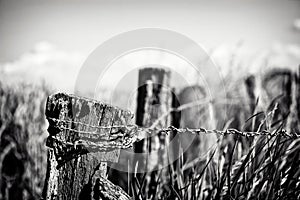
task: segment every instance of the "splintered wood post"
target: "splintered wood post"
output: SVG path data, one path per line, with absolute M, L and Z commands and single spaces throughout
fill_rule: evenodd
M 137 104 L 136 123 L 137 125 L 145 127 L 150 127 L 157 119 L 170 110 L 172 98 L 171 95 L 171 91 L 169 87 L 170 77 L 170 71 L 160 68 L 144 68 L 139 71 Z M 145 162 L 134 160 L 133 167 L 138 167 L 138 171 L 143 170 L 149 171 L 155 169 L 155 168 L 161 170 L 163 166 L 167 166 L 168 158 L 166 152 L 166 147 L 168 149 L 169 135 L 159 134 L 136 143 L 134 147 L 136 153 L 149 153 L 149 158 Z M 151 177 L 147 177 L 144 190 L 146 190 L 146 196 L 155 195 L 155 185 L 151 184 L 157 180 L 158 176 L 158 172 L 152 172 Z M 170 114 L 167 116 L 157 124 L 156 128 L 165 128 L 170 126 L 171 120 Z M 164 173 L 162 173 L 160 179 L 160 183 L 163 184 L 165 180 Z M 142 176 L 137 178 L 141 180 Z
M 117 162 L 120 149 L 112 145 L 120 139 L 122 142 L 122 131 L 119 127 L 113 128 L 111 126 L 129 124 L 133 116 L 130 112 L 93 100 L 60 93 L 51 96 L 47 99 L 46 110 L 46 117 L 49 123 L 47 145 L 50 148 L 48 152 L 48 165 L 43 194 L 43 199 L 86 199 L 90 200 L 107 199 L 129 199 L 130 197 L 119 187 L 114 185 L 106 179 L 107 162 Z M 114 143 L 110 143 L 110 139 L 115 138 Z M 100 126 L 107 128 L 98 128 Z

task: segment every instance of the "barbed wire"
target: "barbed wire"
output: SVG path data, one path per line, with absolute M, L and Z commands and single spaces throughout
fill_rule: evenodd
M 177 134 L 188 133 L 197 135 L 204 134 L 216 134 L 221 136 L 230 135 L 239 135 L 243 137 L 271 136 L 276 136 L 280 135 L 284 137 L 299 138 L 300 136 L 295 133 L 288 133 L 285 129 L 270 131 L 265 130 L 257 132 L 242 131 L 232 128 L 222 131 L 214 129 L 210 130 L 203 128 L 198 128 L 194 129 L 188 128 L 177 128 L 173 126 L 170 126 L 166 128 L 156 128 L 158 127 L 148 128 L 140 127 L 134 124 L 124 125 L 98 126 L 88 124 L 81 122 L 69 120 L 62 120 L 48 117 L 47 119 L 52 122 L 51 127 L 57 128 L 61 131 L 68 131 L 72 132 L 77 133 L 76 139 L 72 142 L 59 139 L 54 135 L 49 136 L 52 140 L 58 143 L 63 144 L 67 146 L 71 146 L 75 147 L 80 146 L 94 150 L 105 151 L 116 149 L 124 149 L 132 147 L 134 143 L 140 141 L 149 137 L 152 137 L 158 134 L 168 134 L 174 132 Z M 81 125 L 83 129 L 91 129 L 89 130 L 81 130 L 73 128 L 66 127 L 67 123 L 71 126 Z M 108 129 L 110 132 L 106 133 Z
M 67 131 L 76 133 L 71 141 L 67 141 L 59 136 L 59 137 L 52 133 L 48 138 L 52 142 L 58 143 L 67 147 L 75 147 L 81 146 L 86 149 L 88 148 L 94 151 L 107 151 L 115 149 L 124 149 L 132 147 L 134 143 L 156 135 L 174 133 L 178 134 L 187 133 L 196 135 L 205 134 L 216 134 L 220 136 L 231 135 L 238 135 L 244 137 L 271 136 L 279 136 L 294 138 L 299 138 L 300 136 L 295 133 L 289 133 L 283 129 L 270 131 L 261 129 L 262 124 L 261 123 L 257 131 L 242 131 L 237 129 L 231 128 L 223 130 L 201 128 L 178 128 L 171 126 L 164 128 L 158 128 L 159 123 L 173 112 L 179 112 L 194 107 L 214 103 L 228 103 L 228 99 L 223 100 L 204 98 L 202 99 L 184 104 L 176 108 L 171 108 L 154 121 L 150 127 L 140 127 L 135 124 L 109 125 L 105 126 L 94 125 L 92 124 L 73 120 L 52 118 L 48 116 L 47 117 L 51 127 L 59 130 L 59 132 Z M 229 103 L 233 103 L 231 98 Z

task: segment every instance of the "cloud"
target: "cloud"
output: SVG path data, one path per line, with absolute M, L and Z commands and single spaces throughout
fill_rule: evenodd
M 84 62 L 85 56 L 77 52 L 66 52 L 58 48 L 54 45 L 47 42 L 40 42 L 36 44 L 32 50 L 28 52 L 23 54 L 20 58 L 12 62 L 2 63 L 0 64 L 0 68 L 5 75 L 6 81 L 10 82 L 14 82 L 23 81 L 33 83 L 39 83 L 43 80 L 49 85 L 55 89 L 69 92 L 73 91 L 75 81 L 81 65 Z
M 78 52 L 67 52 L 60 49 L 54 45 L 47 42 L 40 42 L 34 46 L 32 50 L 24 54 L 18 59 L 14 61 L 0 64 L 0 74 L 4 74 L 5 81 L 10 82 L 26 81 L 27 82 L 40 83 L 42 79 L 49 85 L 58 91 L 64 91 L 73 93 L 76 79 L 78 75 L 81 66 L 88 56 Z M 251 52 L 246 44 L 240 43 L 238 44 L 223 44 L 209 51 L 212 59 L 216 63 L 223 75 L 231 74 L 239 77 L 243 74 L 248 73 L 258 73 L 271 67 L 286 67 L 296 70 L 300 63 L 300 46 L 295 44 L 284 45 L 279 43 L 258 52 Z M 107 89 L 118 83 L 126 71 L 135 66 L 136 67 L 144 66 L 148 64 L 158 64 L 171 67 L 181 75 L 185 77 L 189 80 L 193 80 L 192 73 L 189 69 L 188 65 L 179 59 L 171 56 L 160 53 L 146 52 L 148 53 L 136 53 L 124 57 L 115 63 L 115 67 L 112 67 L 110 71 L 107 71 L 107 81 L 100 84 Z M 128 77 L 125 81 L 124 87 L 129 87 L 129 83 L 134 82 L 130 85 L 136 86 L 137 79 Z M 174 72 L 173 77 L 177 82 L 181 83 Z
M 300 31 L 300 19 L 295 19 L 293 24 L 295 29 L 299 31 Z

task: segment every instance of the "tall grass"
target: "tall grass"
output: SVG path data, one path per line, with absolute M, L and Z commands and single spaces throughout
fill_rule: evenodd
M 21 84 L 13 86 L 7 86 L 0 82 L 0 171 L 1 169 L 0 178 L 0 199 L 39 199 L 42 189 L 45 175 L 46 165 L 46 151 L 45 140 L 48 134 L 46 132 L 46 123 L 44 115 L 45 100 L 50 93 L 48 88 L 44 85 L 40 86 Z
M 183 157 L 183 153 L 179 146 L 180 158 L 174 163 L 170 163 L 164 176 L 168 176 L 168 182 L 161 184 L 161 173 L 157 173 L 156 181 L 150 184 L 155 192 L 150 195 L 146 194 L 145 182 L 152 173 L 148 173 L 127 177 L 141 177 L 143 179 L 133 178 L 126 189 L 134 199 L 176 199 L 180 200 L 187 199 L 300 199 L 300 139 L 292 135 L 288 136 L 281 134 L 285 127 L 290 133 L 298 131 L 292 127 L 299 127 L 299 117 L 295 111 L 299 106 L 299 97 L 292 92 L 283 96 L 292 96 L 292 102 L 287 106 L 282 104 L 286 101 L 274 92 L 265 103 L 259 105 L 257 98 L 251 88 L 251 80 L 249 80 L 249 87 L 246 92 L 253 96 L 250 107 L 245 107 L 245 101 L 229 108 L 227 125 L 221 126 L 226 128 L 233 126 L 242 130 L 260 131 L 267 130 L 273 134 L 267 136 L 249 137 L 234 136 L 220 137 L 215 145 L 192 162 L 186 163 Z M 44 116 L 45 101 L 50 91 L 45 85 L 37 86 L 23 84 L 14 86 L 8 86 L 0 83 L 0 190 L 0 199 L 40 199 L 45 176 L 46 164 L 46 151 L 45 140 L 48 135 L 46 131 L 47 127 Z M 218 155 L 216 160 L 214 155 Z
M 231 127 L 246 131 L 261 131 L 266 130 L 272 134 L 265 136 L 250 137 L 232 136 L 226 136 L 219 139 L 214 148 L 209 149 L 210 152 L 198 158 L 192 165 L 183 162 L 184 155 L 181 151 L 181 158 L 168 166 L 169 178 L 170 182 L 166 185 L 160 186 L 159 181 L 161 177 L 157 177 L 157 182 L 152 184 L 157 187 L 155 191 L 160 191 L 149 196 L 145 196 L 144 182 L 150 174 L 143 174 L 144 179 L 139 182 L 139 179 L 133 179 L 130 189 L 135 199 L 180 199 L 300 199 L 300 138 L 296 135 L 299 135 L 299 119 L 297 116 L 297 105 L 299 105 L 296 88 L 297 81 L 293 80 L 294 75 L 288 71 L 279 71 L 273 70 L 259 80 L 255 80 L 256 77 L 251 76 L 245 79 L 241 79 L 241 85 L 235 81 L 237 87 L 230 91 L 228 97 L 240 100 L 239 104 L 232 104 L 227 113 L 229 123 L 224 128 Z M 246 85 L 245 90 L 240 96 L 235 93 L 239 93 L 243 85 Z M 262 89 L 261 85 L 257 86 L 257 81 L 265 82 Z M 215 154 L 219 155 L 216 162 L 213 158 Z M 285 130 L 288 130 L 289 136 L 285 135 Z M 218 112 L 222 112 L 219 108 Z
M 279 135 L 269 137 L 265 136 L 260 136 L 246 154 L 240 159 L 236 160 L 233 155 L 237 153 L 237 143 L 235 142 L 234 147 L 230 153 L 226 146 L 221 150 L 222 154 L 217 163 L 209 165 L 213 161 L 212 158 L 215 151 L 211 155 L 200 160 L 197 164 L 193 166 L 191 174 L 185 174 L 183 164 L 179 159 L 178 164 L 178 170 L 174 169 L 173 165 L 169 165 L 169 170 L 170 182 L 162 187 L 155 189 L 161 191 L 162 196 L 157 196 L 153 195 L 150 199 L 300 199 L 300 139 L 296 139 Z M 139 184 L 137 179 L 133 180 L 131 188 L 134 199 L 145 199 L 144 194 L 140 191 L 144 191 L 143 186 L 143 181 Z M 157 182 L 152 184 L 159 186 L 159 176 Z M 229 154 L 229 160 L 223 154 Z M 144 174 L 145 179 L 148 174 Z

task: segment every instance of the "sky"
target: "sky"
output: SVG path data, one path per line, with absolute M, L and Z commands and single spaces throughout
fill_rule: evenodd
M 52 0 L 25 0 L 21 1 L 11 0 L 0 0 L 0 69 L 12 80 L 17 79 L 22 76 L 29 80 L 33 77 L 49 79 L 52 83 L 60 86 L 64 90 L 70 89 L 75 80 L 80 67 L 91 52 L 104 42 L 114 36 L 127 31 L 147 27 L 154 27 L 172 30 L 187 36 L 208 50 L 214 49 L 215 57 L 220 64 L 227 63 L 232 51 L 240 50 L 241 57 L 248 56 L 248 60 L 253 58 L 262 57 L 273 52 L 278 56 L 274 62 L 284 65 L 295 65 L 300 62 L 299 57 L 300 33 L 299 29 L 300 9 L 300 0 L 248 0 L 240 1 L 236 0 L 206 1 L 147 1 L 141 0 L 132 1 L 114 0 L 110 1 Z M 66 73 L 70 77 L 66 81 Z
M 294 31 L 293 25 L 295 20 L 300 18 L 300 1 L 294 0 L 250 0 L 240 1 L 236 0 L 206 1 L 126 1 L 118 0 L 106 1 L 54 0 L 32 1 L 0 0 L 0 62 L 16 59 L 23 53 L 30 50 L 35 44 L 41 41 L 47 41 L 54 44 L 67 51 L 81 51 L 85 53 L 90 52 L 100 44 L 114 35 L 127 31 L 143 27 L 156 27 L 170 29 L 184 34 L 207 47 L 213 47 L 223 43 L 235 43 L 241 41 L 247 41 L 248 45 L 255 50 L 270 46 L 273 42 L 294 43 L 300 43 L 299 32 Z

